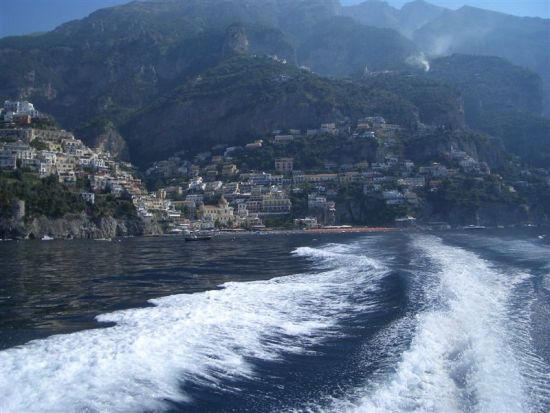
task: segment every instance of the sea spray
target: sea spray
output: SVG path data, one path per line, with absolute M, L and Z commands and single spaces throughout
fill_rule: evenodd
M 324 249 L 300 248 L 295 253 L 323 266 L 323 270 L 311 273 L 291 275 L 266 281 L 224 284 L 221 289 L 202 293 L 178 295 L 152 300 L 153 307 L 121 311 L 99 316 L 97 320 L 116 324 L 111 327 L 52 337 L 0 352 L 0 411 L 34 411 L 38 405 L 41 411 L 52 412 L 99 412 L 154 411 L 164 409 L 166 400 L 181 402 L 191 401 L 185 390 L 187 384 L 209 387 L 218 391 L 232 391 L 228 384 L 235 380 L 255 377 L 254 360 L 281 361 L 287 353 L 307 353 L 310 346 L 338 333 L 337 324 L 340 318 L 361 308 L 351 303 L 349 296 L 356 289 L 363 290 L 368 281 L 383 276 L 385 270 L 382 264 L 363 256 L 339 253 L 337 244 Z

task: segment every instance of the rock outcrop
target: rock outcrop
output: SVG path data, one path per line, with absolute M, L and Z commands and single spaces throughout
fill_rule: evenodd
M 164 232 L 160 224 L 154 221 L 147 221 L 136 217 L 134 218 L 118 219 L 111 217 L 106 217 L 95 220 L 85 215 L 73 215 L 55 219 L 44 217 L 39 217 L 28 221 L 18 220 L 6 220 L 0 221 L 0 237 L 5 238 L 28 239 L 41 239 L 45 236 L 51 237 L 57 239 L 105 239 L 124 236 L 159 235 Z

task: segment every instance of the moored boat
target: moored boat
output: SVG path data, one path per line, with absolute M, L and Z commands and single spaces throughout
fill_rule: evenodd
M 187 242 L 200 241 L 208 241 L 212 239 L 212 236 L 206 235 L 193 235 L 185 237 L 185 241 Z

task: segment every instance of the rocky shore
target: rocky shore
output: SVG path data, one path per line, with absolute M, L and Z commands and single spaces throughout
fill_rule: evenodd
M 134 236 L 159 235 L 164 233 L 162 226 L 157 221 L 148 221 L 135 217 L 120 219 L 109 217 L 93 219 L 85 215 L 86 214 L 66 216 L 61 218 L 55 218 L 40 217 L 29 220 L 0 220 L 0 238 L 21 239 L 41 239 L 46 236 L 57 239 L 104 239 L 123 236 Z

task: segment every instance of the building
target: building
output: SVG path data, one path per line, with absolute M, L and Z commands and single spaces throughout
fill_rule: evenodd
M 95 205 L 95 194 L 92 192 L 81 192 L 81 194 L 80 195 L 85 202 L 93 205 L 94 203 Z
M 203 205 L 200 212 L 203 220 L 208 222 L 209 221 L 222 226 L 231 226 L 235 223 L 235 219 L 234 210 L 222 196 L 216 205 Z
M 16 115 L 26 115 L 35 118 L 40 116 L 40 113 L 35 109 L 33 104 L 27 101 L 13 101 L 6 100 L 4 103 L 4 109 L 7 114 Z
M 255 142 L 247 144 L 245 147 L 246 149 L 251 150 L 258 149 L 262 148 L 263 144 L 263 140 L 256 140 Z
M 8 151 L 8 152 L 4 151 L 0 151 L 0 169 L 5 170 L 16 170 L 17 168 L 17 159 L 15 155 Z
M 252 184 L 253 185 L 265 185 L 263 186 L 271 185 L 272 181 L 272 175 L 268 173 L 262 172 L 262 173 L 241 174 L 241 178 L 247 178 L 248 182 Z
M 405 198 L 403 194 L 398 191 L 394 190 L 389 190 L 391 191 L 383 191 L 382 195 L 387 205 L 401 205 L 405 203 Z
M 339 178 L 337 174 L 298 174 L 293 176 L 293 184 L 312 183 L 317 183 L 330 182 L 337 183 Z
M 419 173 L 423 175 L 426 175 L 433 178 L 443 178 L 448 177 L 449 173 L 448 169 L 444 166 L 438 163 L 433 163 L 431 166 L 427 167 L 420 167 Z
M 68 185 L 72 185 L 76 183 L 77 179 L 76 175 L 74 171 L 66 171 L 68 172 L 58 173 L 58 178 L 59 182 Z
M 69 140 L 73 140 L 75 139 L 73 134 L 64 130 L 35 129 L 31 129 L 34 137 L 33 139 L 38 139 L 46 141 L 61 143 L 65 139 Z
M 327 201 L 326 197 L 316 196 L 318 195 L 313 194 L 309 194 L 308 197 L 308 208 L 311 212 L 311 210 L 321 209 L 323 210 L 327 208 Z
M 238 174 L 238 170 L 237 165 L 233 164 L 224 164 L 222 168 L 222 176 L 225 177 L 230 177 L 234 176 Z
M 414 188 L 424 188 L 426 185 L 426 181 L 425 177 L 421 176 L 422 177 L 411 177 L 403 178 L 398 180 L 398 184 L 404 186 Z
M 294 167 L 294 158 L 277 158 L 275 161 L 275 169 L 279 172 L 283 173 L 284 174 L 290 173 L 293 171 Z
M 344 172 L 346 173 L 341 173 L 338 178 L 340 183 L 342 184 L 359 183 L 363 181 L 364 181 L 363 175 L 361 173 L 357 172 Z
M 261 206 L 261 212 L 264 214 L 288 214 L 291 212 L 292 204 L 290 199 L 286 197 L 281 193 L 271 193 L 262 197 Z
M 338 133 L 338 130 L 335 123 L 323 123 L 325 124 L 321 124 L 320 131 L 320 133 L 325 134 L 329 134 L 334 135 Z
M 56 169 L 58 174 L 64 174 L 70 172 L 74 172 L 76 165 L 76 159 L 75 157 L 62 154 L 59 154 L 56 158 Z
M 319 227 L 319 225 L 317 219 L 313 217 L 308 217 L 300 219 L 295 219 L 293 224 L 297 227 L 308 229 L 314 229 Z
M 21 141 L 28 144 L 33 140 L 35 136 L 32 129 L 28 128 L 11 128 L 9 129 L 0 129 L 0 139 L 4 140 L 15 141 Z
M 292 135 L 276 135 L 274 138 L 274 143 L 277 145 L 283 145 L 291 142 L 294 140 L 294 136 Z

